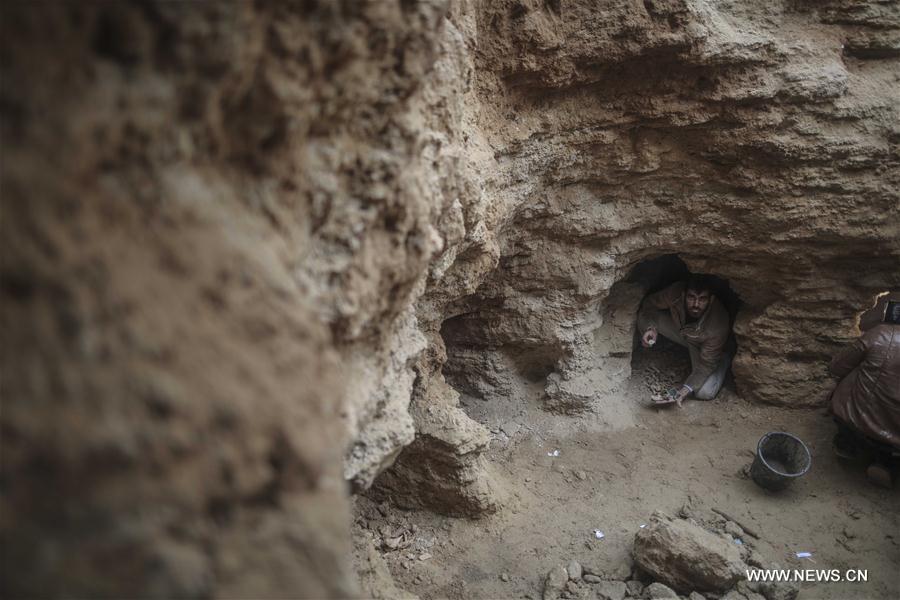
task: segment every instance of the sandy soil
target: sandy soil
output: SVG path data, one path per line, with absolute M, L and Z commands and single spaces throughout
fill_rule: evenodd
M 759 535 L 760 540 L 744 537 L 765 559 L 787 568 L 868 569 L 868 582 L 803 584 L 799 598 L 896 598 L 900 590 L 900 516 L 900 489 L 886 491 L 869 485 L 860 466 L 840 463 L 831 452 L 832 422 L 823 410 L 805 411 L 750 405 L 727 386 L 713 402 L 689 401 L 682 410 L 641 409 L 637 427 L 609 433 L 589 418 L 557 417 L 540 410 L 536 398 L 500 406 L 467 399 L 468 412 L 495 431 L 489 458 L 508 487 L 509 503 L 499 514 L 477 521 L 450 519 L 423 512 L 401 512 L 360 499 L 358 524 L 376 532 L 390 526 L 390 536 L 405 532 L 409 547 L 383 553 L 398 584 L 423 598 L 539 598 L 544 576 L 554 565 L 574 559 L 609 578 L 627 579 L 631 563 L 629 555 L 635 531 L 657 510 L 675 514 L 686 505 L 700 521 L 724 521 L 710 509 L 722 510 Z M 744 474 L 760 435 L 773 430 L 792 431 L 807 443 L 813 456 L 812 471 L 778 495 L 760 489 Z M 667 351 L 636 355 L 633 376 L 620 393 L 637 403 L 647 396 L 648 387 L 654 385 L 656 368 L 677 378 L 688 367 L 687 357 Z M 799 551 L 813 552 L 812 560 L 795 558 Z M 594 539 L 595 528 L 605 532 L 603 540 Z

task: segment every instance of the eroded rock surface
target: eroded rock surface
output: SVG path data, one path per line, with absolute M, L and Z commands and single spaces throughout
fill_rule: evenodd
M 566 585 L 569 580 L 569 575 L 564 565 L 558 565 L 548 572 L 544 580 L 542 596 L 542 600 L 558 600 L 565 589 Z
M 478 516 L 496 511 L 503 497 L 494 487 L 494 480 L 483 453 L 491 439 L 485 428 L 468 417 L 458 405 L 458 393 L 444 382 L 432 382 L 423 401 L 416 400 L 412 410 L 417 428 L 415 441 L 406 448 L 392 468 L 381 476 L 372 491 L 373 497 L 389 499 L 404 508 L 428 508 L 453 516 Z
M 346 478 L 366 485 L 415 435 L 408 407 L 413 378 L 408 364 L 426 346 L 411 311 L 417 289 L 440 242 L 434 228 L 443 203 L 425 190 L 426 142 L 410 101 L 434 63 L 445 18 L 440 3 L 380 2 L 343 7 L 333 2 L 205 4 L 105 2 L 81 4 L 6 3 L 2 9 L 0 112 L 3 137 L 0 302 L 3 336 L 1 535 L 5 597 L 344 597 L 357 593 L 351 566 Z

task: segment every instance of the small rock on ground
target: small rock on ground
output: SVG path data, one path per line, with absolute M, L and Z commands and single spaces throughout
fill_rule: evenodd
M 626 584 L 620 581 L 603 581 L 595 587 L 598 600 L 624 600 L 627 591 Z
M 622 563 L 615 568 L 608 572 L 606 579 L 618 581 L 625 581 L 630 578 L 633 570 L 633 563 L 630 561 Z
M 510 581 L 510 577 L 507 573 L 503 573 L 500 575 L 500 579 L 505 582 L 506 582 Z
M 795 600 L 799 592 L 799 584 L 795 582 L 768 582 L 760 585 L 760 591 L 767 600 Z
M 558 565 L 549 572 L 546 577 L 542 596 L 543 600 L 558 600 L 568 580 L 568 574 L 566 569 L 563 565 Z
M 759 592 L 759 584 L 756 582 L 750 582 L 743 580 L 738 582 L 735 588 L 740 592 L 746 596 Z
M 726 521 L 724 528 L 725 532 L 732 536 L 734 538 L 742 538 L 746 535 L 742 528 L 732 521 Z
M 520 429 L 520 425 L 513 421 L 502 424 L 500 428 L 508 437 L 513 437 Z
M 725 598 L 729 598 L 729 600 L 767 600 L 764 596 L 758 593 L 752 591 L 746 592 L 742 592 L 735 589 L 722 597 L 722 600 L 725 600 Z
M 594 600 L 593 592 L 590 587 L 580 582 L 569 581 L 566 585 L 566 588 L 562 595 L 562 598 L 573 600 Z
M 594 575 L 599 577 L 603 580 L 603 574 L 602 570 L 594 566 L 589 565 L 585 564 L 586 565 L 582 565 L 582 569 L 583 575 Z
M 674 590 L 667 586 L 657 582 L 649 584 L 645 589 L 645 594 L 653 600 L 671 598 L 677 600 L 678 596 Z
M 706 600 L 705 596 L 697 592 L 694 591 L 690 593 L 688 600 Z
M 573 581 L 578 581 L 582 576 L 582 567 L 580 563 L 572 559 L 567 565 L 566 570 L 568 574 L 568 578 Z
M 638 597 L 642 595 L 644 588 L 644 584 L 637 580 L 630 580 L 625 583 L 628 595 L 634 597 Z

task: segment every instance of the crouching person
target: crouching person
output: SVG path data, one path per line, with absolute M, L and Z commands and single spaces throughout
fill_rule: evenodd
M 667 396 L 658 403 L 676 402 L 680 406 L 683 400 L 692 393 L 696 399 L 707 400 L 715 398 L 723 384 L 736 347 L 730 335 L 730 318 L 722 303 L 713 295 L 710 279 L 702 275 L 692 275 L 687 281 L 678 282 L 659 292 L 650 295 L 642 302 L 637 325 L 643 347 L 650 348 L 655 344 L 659 335 L 686 347 L 689 351 L 693 371 L 681 386 L 668 391 Z
M 870 462 L 866 473 L 872 482 L 883 487 L 891 487 L 896 476 L 897 458 L 900 454 L 900 301 L 887 301 L 882 322 L 867 331 L 833 358 L 830 367 L 831 372 L 840 379 L 830 396 L 831 408 L 838 426 L 838 432 L 834 440 L 835 453 L 844 458 L 864 458 Z

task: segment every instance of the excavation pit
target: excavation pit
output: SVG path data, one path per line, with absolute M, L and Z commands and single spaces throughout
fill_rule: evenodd
M 534 347 L 515 352 L 451 353 L 451 382 L 472 381 L 472 365 L 492 365 L 491 394 L 472 394 L 462 385 L 458 388 L 462 409 L 491 434 L 483 456 L 504 501 L 497 512 L 475 520 L 446 518 L 429 511 L 407 511 L 363 497 L 357 500 L 357 536 L 375 530 L 374 543 L 379 545 L 379 528 L 386 524 L 396 531 L 413 531 L 421 546 L 408 553 L 381 548 L 391 574 L 401 587 L 423 598 L 540 597 L 549 570 L 577 561 L 589 577 L 567 583 L 571 598 L 593 593 L 593 581 L 623 584 L 646 577 L 633 568 L 631 551 L 634 535 L 655 511 L 689 517 L 745 549 L 789 567 L 803 567 L 795 552 L 815 548 L 817 561 L 848 565 L 865 553 L 869 572 L 893 573 L 890 556 L 897 546 L 891 531 L 900 524 L 893 508 L 897 490 L 888 495 L 867 483 L 863 472 L 840 463 L 831 453 L 834 424 L 820 414 L 749 402 L 730 376 L 714 401 L 686 401 L 681 409 L 659 411 L 641 408 L 648 395 L 678 385 L 692 370 L 688 350 L 664 338 L 650 350 L 642 348 L 629 328 L 625 353 L 617 351 L 611 328 L 597 330 L 593 347 L 608 350 L 609 361 L 626 360 L 631 372 L 616 388 L 605 390 L 595 399 L 598 406 L 627 406 L 635 409 L 631 425 L 610 424 L 601 411 L 574 416 L 548 412 L 543 400 L 546 377 L 553 377 L 557 349 Z M 760 435 L 779 429 L 789 429 L 806 442 L 817 469 L 774 495 L 756 485 L 747 468 Z M 622 324 L 621 313 L 634 315 L 642 297 L 686 276 L 688 270 L 676 255 L 639 264 L 630 277 L 614 285 L 610 297 L 615 306 L 603 314 L 609 323 Z M 854 592 L 847 585 L 807 585 L 805 596 L 838 599 Z M 733 319 L 744 306 L 723 278 L 720 290 Z M 866 589 L 875 598 L 889 598 L 894 591 L 888 574 Z
M 603 580 L 626 581 L 643 577 L 634 571 L 630 556 L 634 535 L 655 511 L 686 516 L 725 536 L 787 568 L 807 568 L 807 561 L 795 557 L 796 552 L 814 549 L 817 564 L 858 566 L 862 555 L 870 576 L 866 593 L 873 598 L 892 598 L 894 569 L 897 489 L 889 493 L 869 485 L 862 470 L 843 465 L 832 454 L 833 422 L 817 413 L 751 404 L 727 388 L 712 402 L 689 402 L 680 410 L 642 412 L 635 428 L 601 433 L 570 417 L 550 415 L 536 407 L 535 418 L 510 437 L 498 429 L 485 456 L 510 499 L 497 514 L 475 520 L 446 518 L 427 511 L 404 511 L 358 498 L 356 535 L 372 532 L 377 545 L 383 525 L 408 533 L 428 547 L 381 551 L 397 584 L 424 599 L 505 598 L 541 597 L 546 574 L 556 566 L 577 561 L 585 571 Z M 817 468 L 777 495 L 758 488 L 745 471 L 760 435 L 775 429 L 790 429 L 807 443 Z M 828 599 L 853 597 L 855 588 L 849 583 L 805 584 L 801 596 Z M 641 382 L 632 378 L 620 393 L 633 401 L 645 393 Z M 572 584 L 574 591 L 588 593 L 596 585 L 582 579 Z M 604 537 L 597 540 L 593 530 L 603 531 Z

